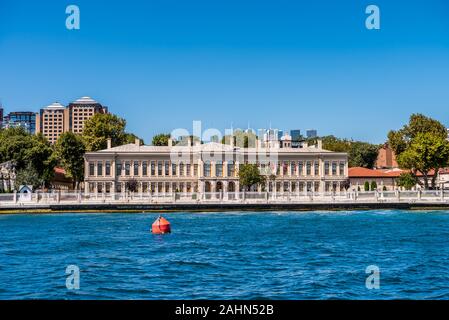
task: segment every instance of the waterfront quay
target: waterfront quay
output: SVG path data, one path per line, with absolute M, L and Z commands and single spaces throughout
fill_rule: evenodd
M 280 193 L 270 192 L 235 192 L 229 193 L 221 192 L 199 193 L 170 193 L 153 195 L 149 193 L 121 193 L 117 194 L 72 192 L 37 193 L 22 195 L 17 193 L 0 195 L 0 211 L 75 211 L 110 211 L 119 210 L 142 211 L 180 211 L 185 210 L 189 211 L 240 210 L 299 210 L 345 210 L 378 209 L 449 208 L 449 190 L 425 191 L 397 191 L 391 191 L 324 193 L 306 192 L 302 193 L 284 192 Z

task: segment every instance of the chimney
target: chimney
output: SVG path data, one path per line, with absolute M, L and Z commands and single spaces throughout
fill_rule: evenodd
M 168 140 L 168 146 L 171 148 L 173 145 L 173 141 L 170 137 Z
M 235 145 L 234 141 L 234 137 L 232 134 L 230 137 L 230 144 L 233 149 Z
M 321 150 L 322 150 L 322 141 L 323 140 L 319 139 L 317 141 L 317 148 Z
M 192 145 L 192 139 L 189 135 L 188 142 L 187 143 L 188 147 L 191 147 Z
M 141 140 L 138 138 L 135 139 L 135 144 L 136 146 L 140 146 Z
M 107 140 L 107 149 L 111 149 L 112 147 L 112 140 L 113 139 L 109 138 Z

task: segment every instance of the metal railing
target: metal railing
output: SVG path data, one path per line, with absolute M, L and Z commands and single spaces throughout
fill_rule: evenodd
M 34 206 L 56 204 L 109 204 L 132 203 L 136 204 L 167 203 L 359 203 L 368 202 L 381 203 L 420 202 L 424 203 L 437 202 L 449 202 L 449 190 L 421 191 L 373 191 L 367 192 L 353 191 L 331 192 L 306 192 L 302 191 L 284 192 L 213 192 L 199 193 L 195 192 L 165 193 L 94 193 L 72 192 L 59 192 L 24 194 L 13 193 L 9 194 L 0 194 L 0 206 Z

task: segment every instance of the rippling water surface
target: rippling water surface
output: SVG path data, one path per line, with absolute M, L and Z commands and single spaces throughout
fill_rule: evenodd
M 74 214 L 52 215 L 0 215 L 0 299 L 394 299 L 449 299 L 449 212 L 356 211 L 352 212 L 316 212 L 302 213 L 284 212 L 258 213 L 254 212 L 188 213 L 171 213 L 164 216 L 172 223 L 173 233 L 165 236 L 154 236 L 148 231 L 157 214 Z M 68 265 L 77 265 L 80 269 L 80 291 L 67 291 L 65 270 Z M 377 265 L 381 271 L 380 290 L 369 290 L 365 287 L 366 269 L 368 265 Z

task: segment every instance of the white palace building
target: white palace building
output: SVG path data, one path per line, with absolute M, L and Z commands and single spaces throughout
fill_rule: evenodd
M 112 147 L 109 139 L 107 149 L 85 154 L 85 181 L 84 185 L 86 194 L 142 194 L 150 196 L 158 196 L 178 194 L 198 194 L 200 199 L 205 199 L 208 195 L 220 194 L 223 200 L 234 199 L 244 188 L 240 185 L 238 172 L 240 164 L 249 163 L 257 163 L 261 173 L 267 177 L 265 186 L 255 186 L 249 191 L 271 193 L 291 193 L 300 194 L 330 192 L 339 193 L 344 191 L 348 180 L 348 158 L 346 153 L 333 152 L 322 149 L 320 140 L 317 145 L 309 146 L 305 145 L 299 148 L 292 148 L 291 139 L 288 135 L 275 143 L 267 143 L 257 140 L 254 148 L 242 148 L 220 143 L 194 143 L 190 140 L 183 146 L 176 145 L 170 140 L 168 146 L 150 146 L 142 145 L 138 139 L 134 144 Z

